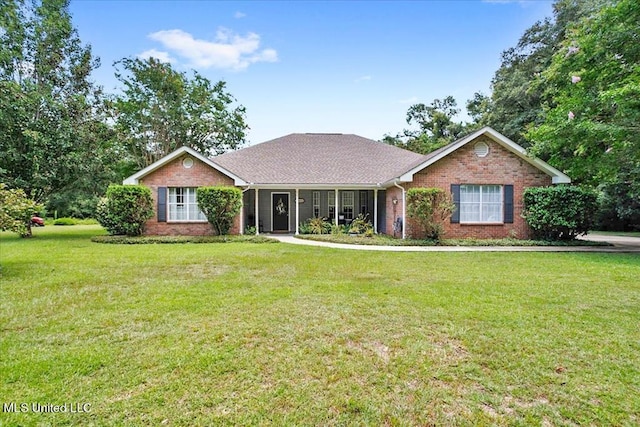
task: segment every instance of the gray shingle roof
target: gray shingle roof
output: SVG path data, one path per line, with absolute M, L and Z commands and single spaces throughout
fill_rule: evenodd
M 237 175 L 248 182 L 256 184 L 271 184 L 374 185 L 387 182 L 397 177 L 426 160 L 426 156 L 352 134 L 310 134 L 292 134 L 239 150 L 223 154 L 212 159 L 215 163 Z

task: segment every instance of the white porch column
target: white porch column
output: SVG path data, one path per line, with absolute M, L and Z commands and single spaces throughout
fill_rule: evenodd
M 256 187 L 255 192 L 255 227 L 256 231 L 255 232 L 257 236 L 259 233 L 259 191 Z
M 378 219 L 377 221 L 378 213 L 378 188 L 374 189 L 374 210 L 373 221 L 374 233 L 377 234 L 378 232 L 378 224 L 377 226 Z
M 339 214 L 338 216 L 339 208 L 339 200 L 338 189 L 335 189 L 335 208 L 334 206 L 335 211 L 334 215 L 335 225 L 338 226 L 339 224 L 339 218 L 338 220 Z
M 296 206 L 295 219 L 296 223 L 295 224 L 295 234 L 298 235 L 299 233 L 299 189 L 296 188 L 296 195 L 295 208 Z

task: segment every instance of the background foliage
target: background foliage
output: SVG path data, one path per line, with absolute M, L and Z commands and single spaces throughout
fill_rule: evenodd
M 69 0 L 46 0 L 33 2 L 24 0 L 5 0 L 0 5 L 0 130 L 0 179 L 12 188 L 22 188 L 29 197 L 39 202 L 46 202 L 53 196 L 66 199 L 71 204 L 75 198 L 86 199 L 101 193 L 113 177 L 109 166 L 114 160 L 113 141 L 109 127 L 105 124 L 101 89 L 91 82 L 90 74 L 100 63 L 93 55 L 90 46 L 83 45 L 72 25 L 68 9 Z
M 155 60 L 122 59 L 116 74 L 123 86 L 121 95 L 107 97 L 91 80 L 91 74 L 100 64 L 99 58 L 93 55 L 91 47 L 82 43 L 69 15 L 69 0 L 3 0 L 0 4 L 0 131 L 0 180 L 10 187 L 23 189 L 27 196 L 46 204 L 49 214 L 59 216 L 89 217 L 94 215 L 98 199 L 103 196 L 109 183 L 120 183 L 124 178 L 170 151 L 182 145 L 189 145 L 207 156 L 235 148 L 244 142 L 244 107 L 231 105 L 236 101 L 225 89 L 225 82 L 213 83 L 196 73 L 190 78 Z
M 542 123 L 530 129 L 527 135 L 533 142 L 532 152 L 549 160 L 553 164 L 567 171 L 576 181 L 598 187 L 604 194 L 608 215 L 616 217 L 622 228 L 640 228 L 640 4 L 635 0 L 620 0 L 604 6 L 598 12 L 574 22 L 567 30 L 566 36 L 552 56 L 550 66 L 543 71 L 537 83 L 544 92 Z
M 212 156 L 238 147 L 244 142 L 245 132 L 248 127 L 245 123 L 245 109 L 241 106 L 232 107 L 236 99 L 225 90 L 225 82 L 221 81 L 214 84 L 194 71 L 192 79 L 182 72 L 175 71 L 170 64 L 151 58 L 145 60 L 125 58 L 116 63 L 116 76 L 123 85 L 124 89 L 122 94 L 113 97 L 111 111 L 116 124 L 115 129 L 127 152 L 137 169 L 143 168 L 168 154 L 181 146 L 188 146 L 207 156 Z
M 31 236 L 31 218 L 41 210 L 43 207 L 27 197 L 22 189 L 8 189 L 5 184 L 0 183 L 0 231 L 11 231 L 16 233 L 23 237 L 27 237 Z

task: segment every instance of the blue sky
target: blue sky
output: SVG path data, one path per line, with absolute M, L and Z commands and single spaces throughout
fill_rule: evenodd
M 101 58 L 102 64 L 92 77 L 110 93 L 118 91 L 112 63 L 122 58 L 152 55 L 171 62 L 176 70 L 188 71 L 194 69 L 212 81 L 226 80 L 228 89 L 247 110 L 248 140 L 253 144 L 295 132 L 324 132 L 353 133 L 379 141 L 386 133 L 395 134 L 406 127 L 406 112 L 410 105 L 452 95 L 461 109 L 477 90 L 489 94 L 491 80 L 500 63 L 500 52 L 515 45 L 525 30 L 535 22 L 552 15 L 552 1 L 372 1 L 272 2 L 154 1 L 72 0 L 70 10 L 82 41 L 92 46 L 94 54 Z

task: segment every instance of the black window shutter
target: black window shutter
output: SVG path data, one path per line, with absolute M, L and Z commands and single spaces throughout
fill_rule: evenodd
M 460 185 L 452 184 L 451 187 L 451 191 L 455 208 L 451 216 L 450 223 L 460 223 Z
M 157 222 L 167 222 L 167 211 L 166 207 L 167 187 L 158 187 L 157 192 Z
M 513 185 L 504 185 L 504 223 L 514 223 L 514 192 Z

